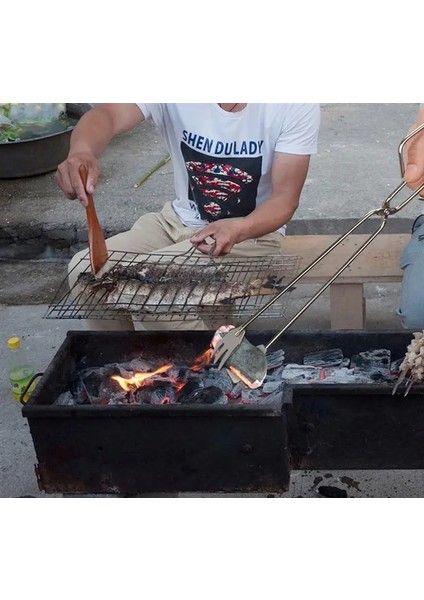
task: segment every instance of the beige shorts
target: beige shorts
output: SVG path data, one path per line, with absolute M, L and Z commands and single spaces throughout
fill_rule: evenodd
M 171 202 L 167 202 L 160 213 L 146 213 L 138 219 L 130 230 L 116 235 L 106 240 L 108 251 L 135 253 L 141 255 L 156 253 L 163 253 L 181 255 L 191 249 L 192 245 L 189 240 L 198 231 L 203 229 L 187 227 L 182 224 L 173 209 Z M 255 256 L 268 256 L 282 254 L 283 250 L 284 236 L 276 232 L 251 240 L 247 240 L 234 246 L 230 256 L 241 258 Z M 211 329 L 208 325 L 197 318 L 184 321 L 174 321 L 170 322 L 160 321 L 137 324 L 137 329 L 152 330 L 177 330 Z M 134 329 L 134 321 L 126 320 L 111 320 L 93 319 L 87 321 L 87 328 L 95 330 L 123 330 Z M 77 253 L 69 263 L 69 286 L 73 287 L 80 272 L 84 271 L 88 268 L 87 249 Z

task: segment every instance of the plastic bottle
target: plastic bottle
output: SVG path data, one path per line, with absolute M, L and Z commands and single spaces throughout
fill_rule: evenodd
M 11 337 L 7 343 L 9 351 L 9 378 L 13 396 L 18 402 L 23 391 L 35 373 L 34 369 L 29 363 L 25 355 L 25 352 L 21 346 L 21 342 L 19 337 Z M 26 402 L 29 398 L 36 384 L 35 381 L 30 387 L 23 399 Z

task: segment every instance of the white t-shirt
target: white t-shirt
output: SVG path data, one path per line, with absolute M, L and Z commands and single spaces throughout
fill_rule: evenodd
M 201 227 L 214 220 L 231 217 L 244 217 L 271 196 L 271 170 L 274 152 L 307 155 L 316 153 L 320 116 L 319 104 L 249 104 L 240 112 L 226 112 L 217 104 L 184 104 L 138 104 L 145 118 L 152 118 L 165 142 L 174 166 L 174 182 L 176 197 L 173 203 L 174 210 L 184 225 L 191 227 Z

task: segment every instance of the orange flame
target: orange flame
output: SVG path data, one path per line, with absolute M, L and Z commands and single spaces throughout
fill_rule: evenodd
M 134 387 L 139 388 L 143 386 L 146 379 L 150 378 L 155 375 L 166 372 L 168 370 L 174 365 L 171 364 L 167 364 L 152 372 L 142 373 L 135 373 L 133 377 L 128 378 L 124 378 L 120 376 L 115 375 L 111 377 L 114 380 L 126 391 L 131 391 Z
M 238 379 L 248 387 L 251 389 L 255 389 L 259 388 L 262 384 L 262 381 L 257 380 L 253 382 L 251 381 L 239 371 L 235 368 L 231 366 L 227 367 Z
M 195 359 L 191 368 L 190 369 L 191 371 L 196 372 L 200 371 L 206 366 L 210 364 L 212 356 L 212 349 L 209 348 L 202 354 Z

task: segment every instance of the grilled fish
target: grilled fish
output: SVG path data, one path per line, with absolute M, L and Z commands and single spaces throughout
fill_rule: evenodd
M 263 279 L 257 279 L 248 283 L 226 281 L 225 271 L 217 265 L 194 268 L 180 265 L 144 265 L 140 267 L 116 265 L 99 280 L 94 278 L 91 273 L 80 273 L 77 283 L 81 292 L 81 299 L 86 300 L 92 299 L 103 305 L 136 312 L 167 312 L 184 308 L 194 309 L 199 306 L 207 306 L 231 303 L 235 299 L 257 294 L 263 285 Z

